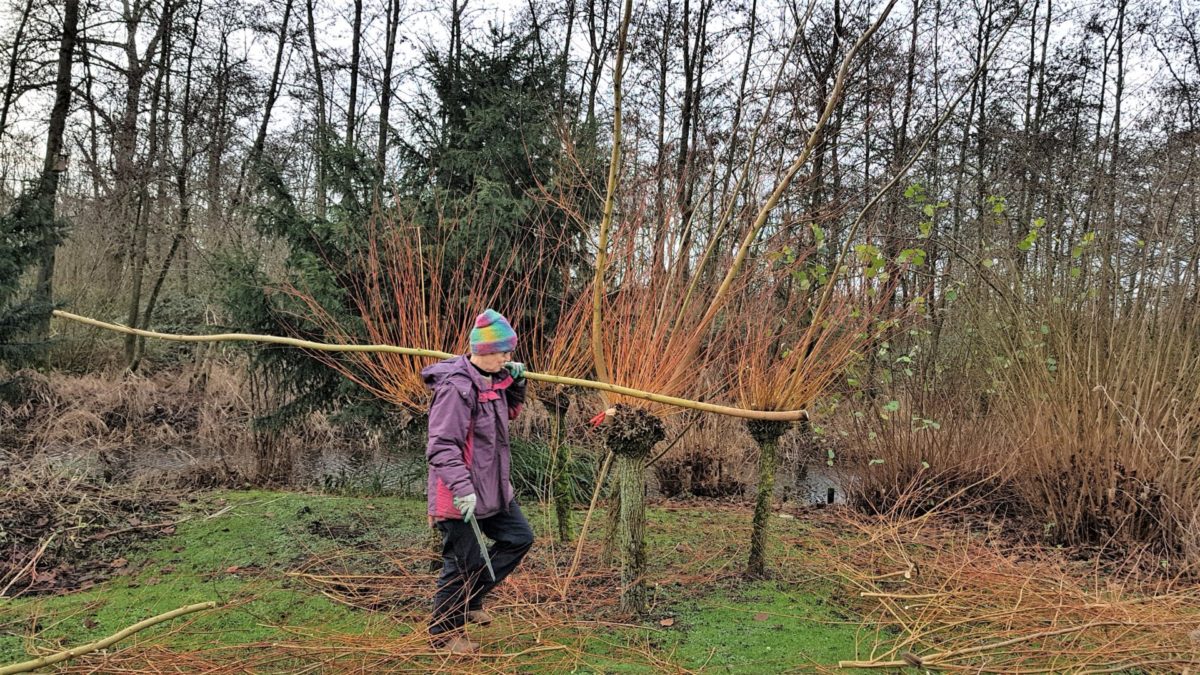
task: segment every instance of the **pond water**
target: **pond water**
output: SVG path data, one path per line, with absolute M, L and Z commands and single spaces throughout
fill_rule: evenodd
M 845 472 L 821 462 L 802 463 L 796 467 L 783 469 L 776 479 L 776 497 L 784 502 L 796 502 L 807 505 L 824 504 L 846 504 L 847 487 L 850 483 L 850 478 Z

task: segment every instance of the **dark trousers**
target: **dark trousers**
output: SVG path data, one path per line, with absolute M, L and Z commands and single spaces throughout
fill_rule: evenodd
M 465 624 L 468 611 L 481 609 L 485 596 L 514 570 L 532 546 L 534 537 L 531 527 L 514 499 L 509 505 L 508 510 L 478 520 L 479 527 L 485 536 L 495 542 L 488 550 L 495 576 L 495 582 L 490 578 L 471 525 L 463 520 L 444 520 L 436 523 L 443 536 L 443 569 L 437 581 L 430 631 L 434 635 L 459 629 Z

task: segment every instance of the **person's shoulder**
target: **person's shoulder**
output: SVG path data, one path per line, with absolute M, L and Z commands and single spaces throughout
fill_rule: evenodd
M 473 380 L 468 373 L 462 372 L 449 372 L 442 377 L 435 387 L 435 391 L 456 391 L 465 401 L 470 401 L 474 393 L 475 385 Z

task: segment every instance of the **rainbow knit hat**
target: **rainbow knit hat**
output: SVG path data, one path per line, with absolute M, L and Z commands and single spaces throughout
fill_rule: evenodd
M 475 326 L 470 333 L 470 343 L 472 354 L 483 355 L 514 351 L 517 341 L 517 335 L 508 320 L 499 313 L 492 309 L 487 309 L 475 318 Z

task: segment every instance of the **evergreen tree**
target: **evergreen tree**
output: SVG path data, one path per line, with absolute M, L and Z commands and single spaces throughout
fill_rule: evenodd
M 33 192 L 26 191 L 18 197 L 9 211 L 0 217 L 0 361 L 11 363 L 29 362 L 39 348 L 44 347 L 46 341 L 30 337 L 37 326 L 46 322 L 54 305 L 31 296 L 23 296 L 21 292 L 21 279 L 24 272 L 40 260 L 44 246 L 58 243 L 65 226 L 64 222 L 56 219 L 46 201 Z
M 340 198 L 332 202 L 325 219 L 303 213 L 285 184 L 278 168 L 264 162 L 258 167 L 258 186 L 264 203 L 256 209 L 254 224 L 259 233 L 285 242 L 288 251 L 282 278 L 270 278 L 256 252 L 244 250 L 225 256 L 221 262 L 223 302 L 235 330 L 295 336 L 316 341 L 330 341 L 323 326 L 313 320 L 309 307 L 286 289 L 295 288 L 317 302 L 344 329 L 366 340 L 349 291 L 355 283 L 355 256 L 364 242 L 373 174 L 372 163 L 351 150 L 339 147 L 329 152 L 330 183 Z M 376 407 L 355 386 L 310 353 L 290 347 L 269 345 L 255 348 L 253 366 L 270 375 L 288 401 L 260 423 L 271 425 L 283 424 L 312 410 L 329 410 L 364 401 L 368 408 Z
M 425 56 L 433 91 L 415 115 L 420 147 L 409 148 L 408 191 L 416 201 L 420 219 L 428 227 L 442 228 L 450 254 L 470 265 L 488 255 L 509 268 L 511 278 L 527 281 L 551 297 L 570 292 L 565 280 L 588 267 L 582 220 L 599 209 L 592 194 L 566 168 L 573 159 L 566 157 L 557 105 L 560 98 L 560 61 L 535 49 L 537 27 L 521 33 L 492 25 L 482 39 L 482 46 L 453 46 L 445 53 L 430 50 Z M 556 317 L 542 315 L 539 319 L 553 324 Z

